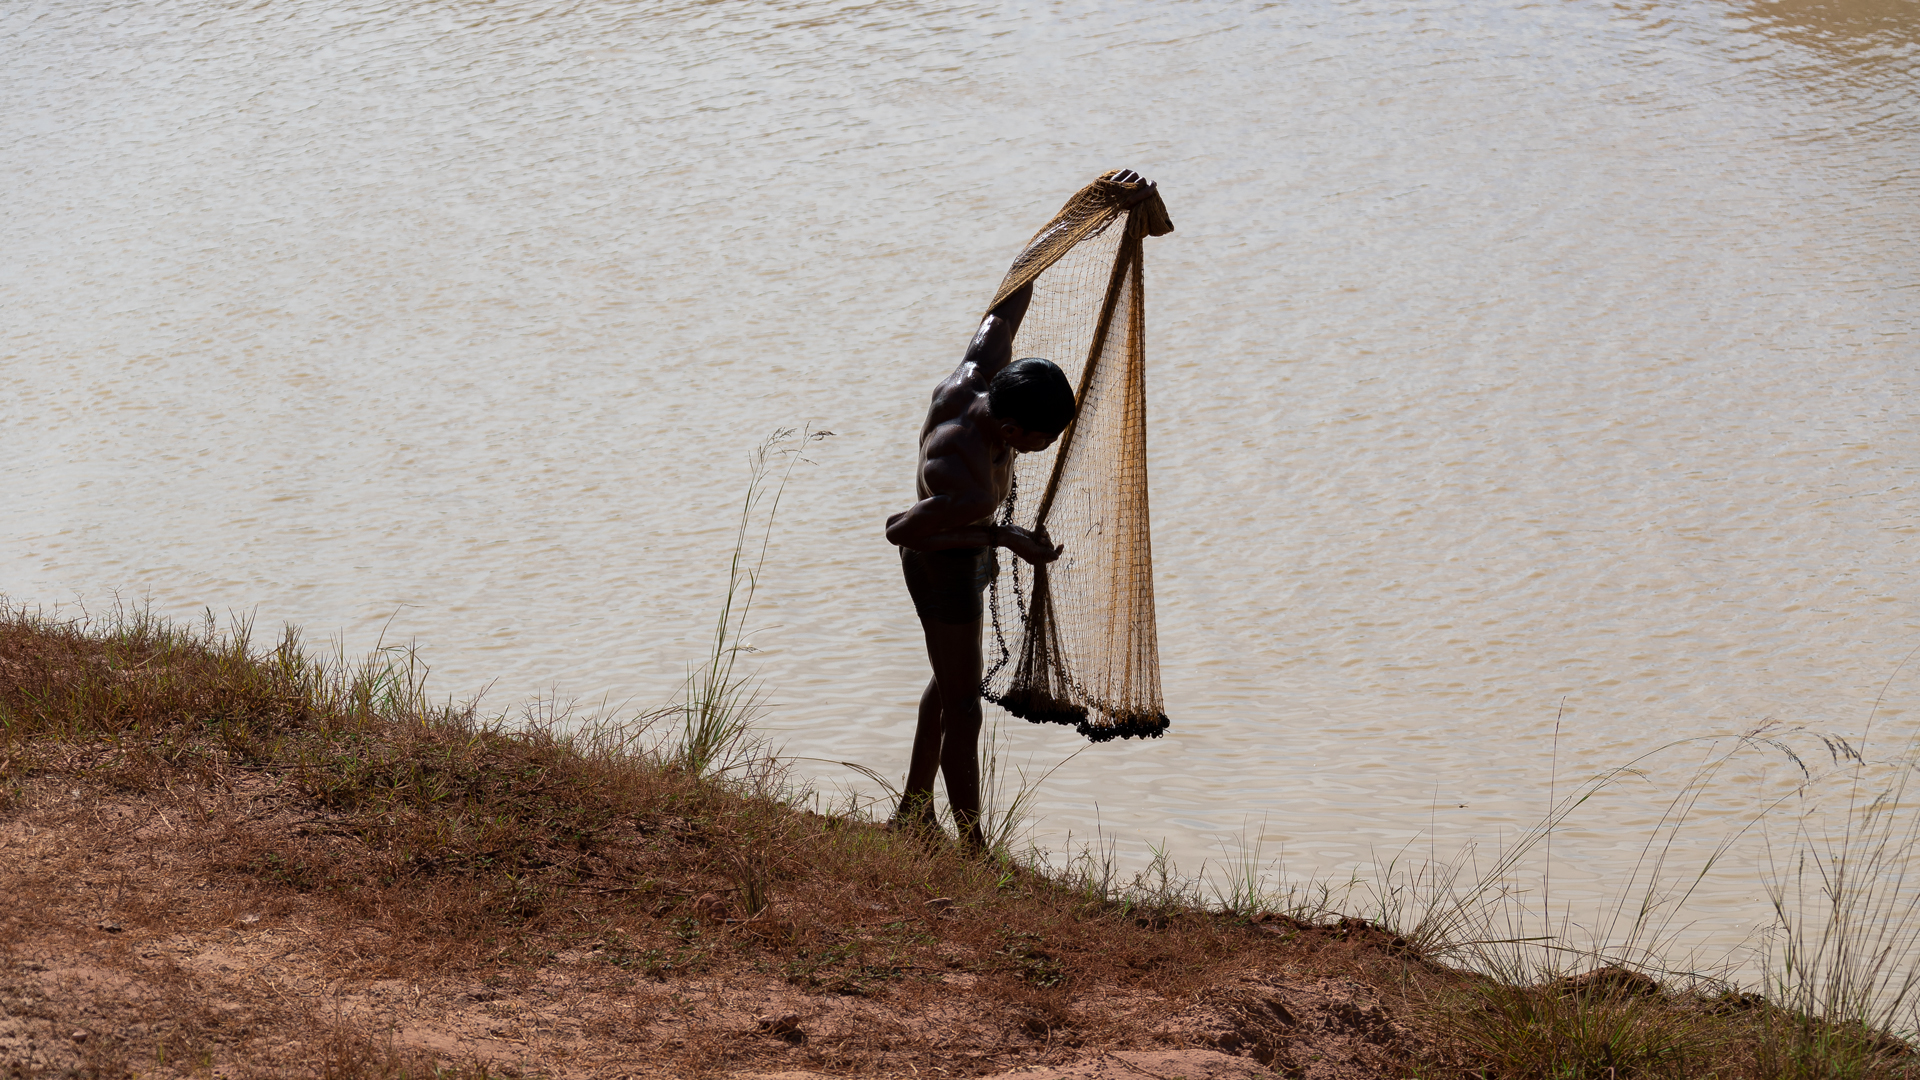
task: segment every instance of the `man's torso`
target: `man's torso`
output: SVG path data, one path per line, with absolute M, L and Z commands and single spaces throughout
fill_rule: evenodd
M 918 498 L 925 499 L 936 493 L 928 488 L 926 465 L 931 452 L 961 455 L 973 472 L 986 474 L 995 507 L 1004 501 L 1011 483 L 1014 454 L 1010 448 L 1001 446 L 995 459 L 988 437 L 970 420 L 969 411 L 975 403 L 985 397 L 987 388 L 973 364 L 964 363 L 937 387 L 921 432 L 916 468 L 916 492 Z M 990 513 L 972 524 L 991 523 Z

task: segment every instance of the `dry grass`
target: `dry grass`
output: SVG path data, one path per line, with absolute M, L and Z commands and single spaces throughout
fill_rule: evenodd
M 1198 1044 L 1218 1033 L 1166 1020 L 1250 974 L 1284 971 L 1303 983 L 1334 977 L 1417 984 L 1456 977 L 1293 922 L 1260 922 L 1053 878 L 847 818 L 798 810 L 767 762 L 718 775 L 693 768 L 637 727 L 575 727 L 552 715 L 507 727 L 425 700 L 405 651 L 354 666 L 311 660 L 293 635 L 255 650 L 244 626 L 180 628 L 136 612 L 87 625 L 11 610 L 0 624 L 0 818 L 31 834 L 61 836 L 64 854 L 6 867 L 15 947 L 84 923 L 86 905 L 109 910 L 149 940 L 235 924 L 243 906 L 264 925 L 320 928 L 304 948 L 332 952 L 335 976 L 401 984 L 527 978 L 560 962 L 584 971 L 606 1007 L 579 1027 L 633 1040 L 632 1053 L 689 1074 L 784 1064 L 845 1073 L 912 1065 L 979 1074 L 1080 1049 Z M 674 995 L 726 985 L 772 987 L 799 1000 L 870 1005 L 858 1030 L 801 1021 L 804 1036 L 704 1029 L 699 1008 L 675 1016 Z M 222 1060 L 269 1053 L 258 1038 L 210 1045 L 198 1029 L 120 1037 L 121 1061 L 147 1068 L 171 1039 Z M 340 1048 L 380 1046 L 381 1032 L 363 1025 L 359 1041 L 297 1032 L 325 1019 L 297 1009 L 250 1020 L 276 1039 Z M 399 1075 L 409 1067 L 363 1056 L 333 1075 Z M 71 852 L 91 848 L 85 866 L 118 868 L 90 882 L 75 879 Z M 1412 1056 L 1419 1039 L 1410 1033 L 1373 1057 Z M 898 1030 L 877 1038 L 871 1026 L 891 1015 Z M 218 910 L 195 901 L 196 891 L 224 897 Z M 623 1008 L 643 1017 L 636 1025 L 609 1020 Z
M 358 665 L 312 659 L 293 634 L 256 649 L 246 627 L 178 627 L 133 611 L 92 623 L 0 612 L 0 896 L 0 1060 L 9 1030 L 95 1032 L 61 1052 L 97 1074 L 408 1076 L 525 1071 L 566 1075 L 703 1075 L 799 1068 L 834 1074 L 985 1073 L 1101 1050 L 1205 1046 L 1252 1058 L 1290 1076 L 1890 1078 L 1915 1074 L 1907 1046 L 1858 1023 L 1826 1023 L 1752 997 L 1610 977 L 1582 983 L 1469 974 L 1422 957 L 1445 946 L 1428 925 L 1403 937 L 1361 920 L 1312 920 L 1273 911 L 1250 880 L 1207 902 L 1193 883 L 1154 873 L 1124 880 L 1090 853 L 1051 873 L 1000 855 L 985 860 L 851 817 L 805 812 L 764 757 L 716 770 L 656 741 L 646 723 L 595 726 L 548 713 L 501 725 L 426 699 L 409 653 L 389 649 Z

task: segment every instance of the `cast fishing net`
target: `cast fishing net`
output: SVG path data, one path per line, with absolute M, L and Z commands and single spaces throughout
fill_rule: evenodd
M 1158 737 L 1167 726 L 1159 676 L 1149 528 L 1145 425 L 1143 239 L 1172 231 L 1173 225 L 1157 192 L 1129 210 L 1124 203 L 1140 184 L 1114 182 L 1112 171 L 1074 195 L 1018 255 L 989 308 L 1031 282 L 1033 298 L 1013 344 L 1013 357 L 1046 357 L 1060 366 L 1077 389 L 1077 416 L 1048 452 L 1017 455 L 1013 487 L 996 520 L 1003 524 L 1046 530 L 1065 551 L 1054 563 L 1034 567 L 1017 558 L 990 588 L 992 630 L 983 695 L 1030 721 L 1070 724 L 1095 742 L 1118 737 Z

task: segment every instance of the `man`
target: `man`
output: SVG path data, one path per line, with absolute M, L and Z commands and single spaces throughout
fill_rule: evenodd
M 969 847 L 983 849 L 977 754 L 981 709 L 983 591 L 999 570 L 994 548 L 1003 547 L 1033 565 L 1054 561 L 1064 550 L 1044 533 L 991 523 L 994 512 L 1008 494 L 1015 452 L 1037 453 L 1049 448 L 1075 415 L 1074 391 L 1063 371 L 1047 359 L 1029 358 L 1009 363 L 1013 342 L 1031 299 L 1031 285 L 1010 295 L 986 315 L 956 370 L 937 386 L 921 434 L 916 486 L 918 502 L 887 520 L 886 538 L 901 549 L 903 572 L 923 628 L 933 674 L 921 697 L 909 769 L 896 821 L 910 828 L 938 831 L 932 802 L 934 774 L 943 773 L 955 821 Z M 1146 200 L 1154 188 L 1135 173 L 1125 170 L 1112 178 L 1121 183 L 1140 183 L 1129 205 Z

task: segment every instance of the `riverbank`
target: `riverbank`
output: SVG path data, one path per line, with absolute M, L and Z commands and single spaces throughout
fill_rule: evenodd
M 291 633 L 270 649 L 251 646 L 246 632 L 182 627 L 135 615 L 87 626 L 7 611 L 0 625 L 0 1052 L 12 1075 L 297 1076 L 541 1075 L 602 1077 L 799 1075 L 1250 1076 L 1897 1076 L 1912 1070 L 1905 1045 L 1868 1032 L 1818 1024 L 1714 987 L 1663 987 L 1631 973 L 1516 986 L 1429 960 L 1435 941 L 1327 913 L 1224 910 L 1176 879 L 1119 881 L 1093 859 L 1047 874 L 1002 852 L 982 860 L 845 815 L 805 810 L 772 761 L 753 755 L 679 754 L 657 717 L 581 729 L 559 716 L 495 725 L 427 699 L 404 651 L 353 664 L 315 660 Z

